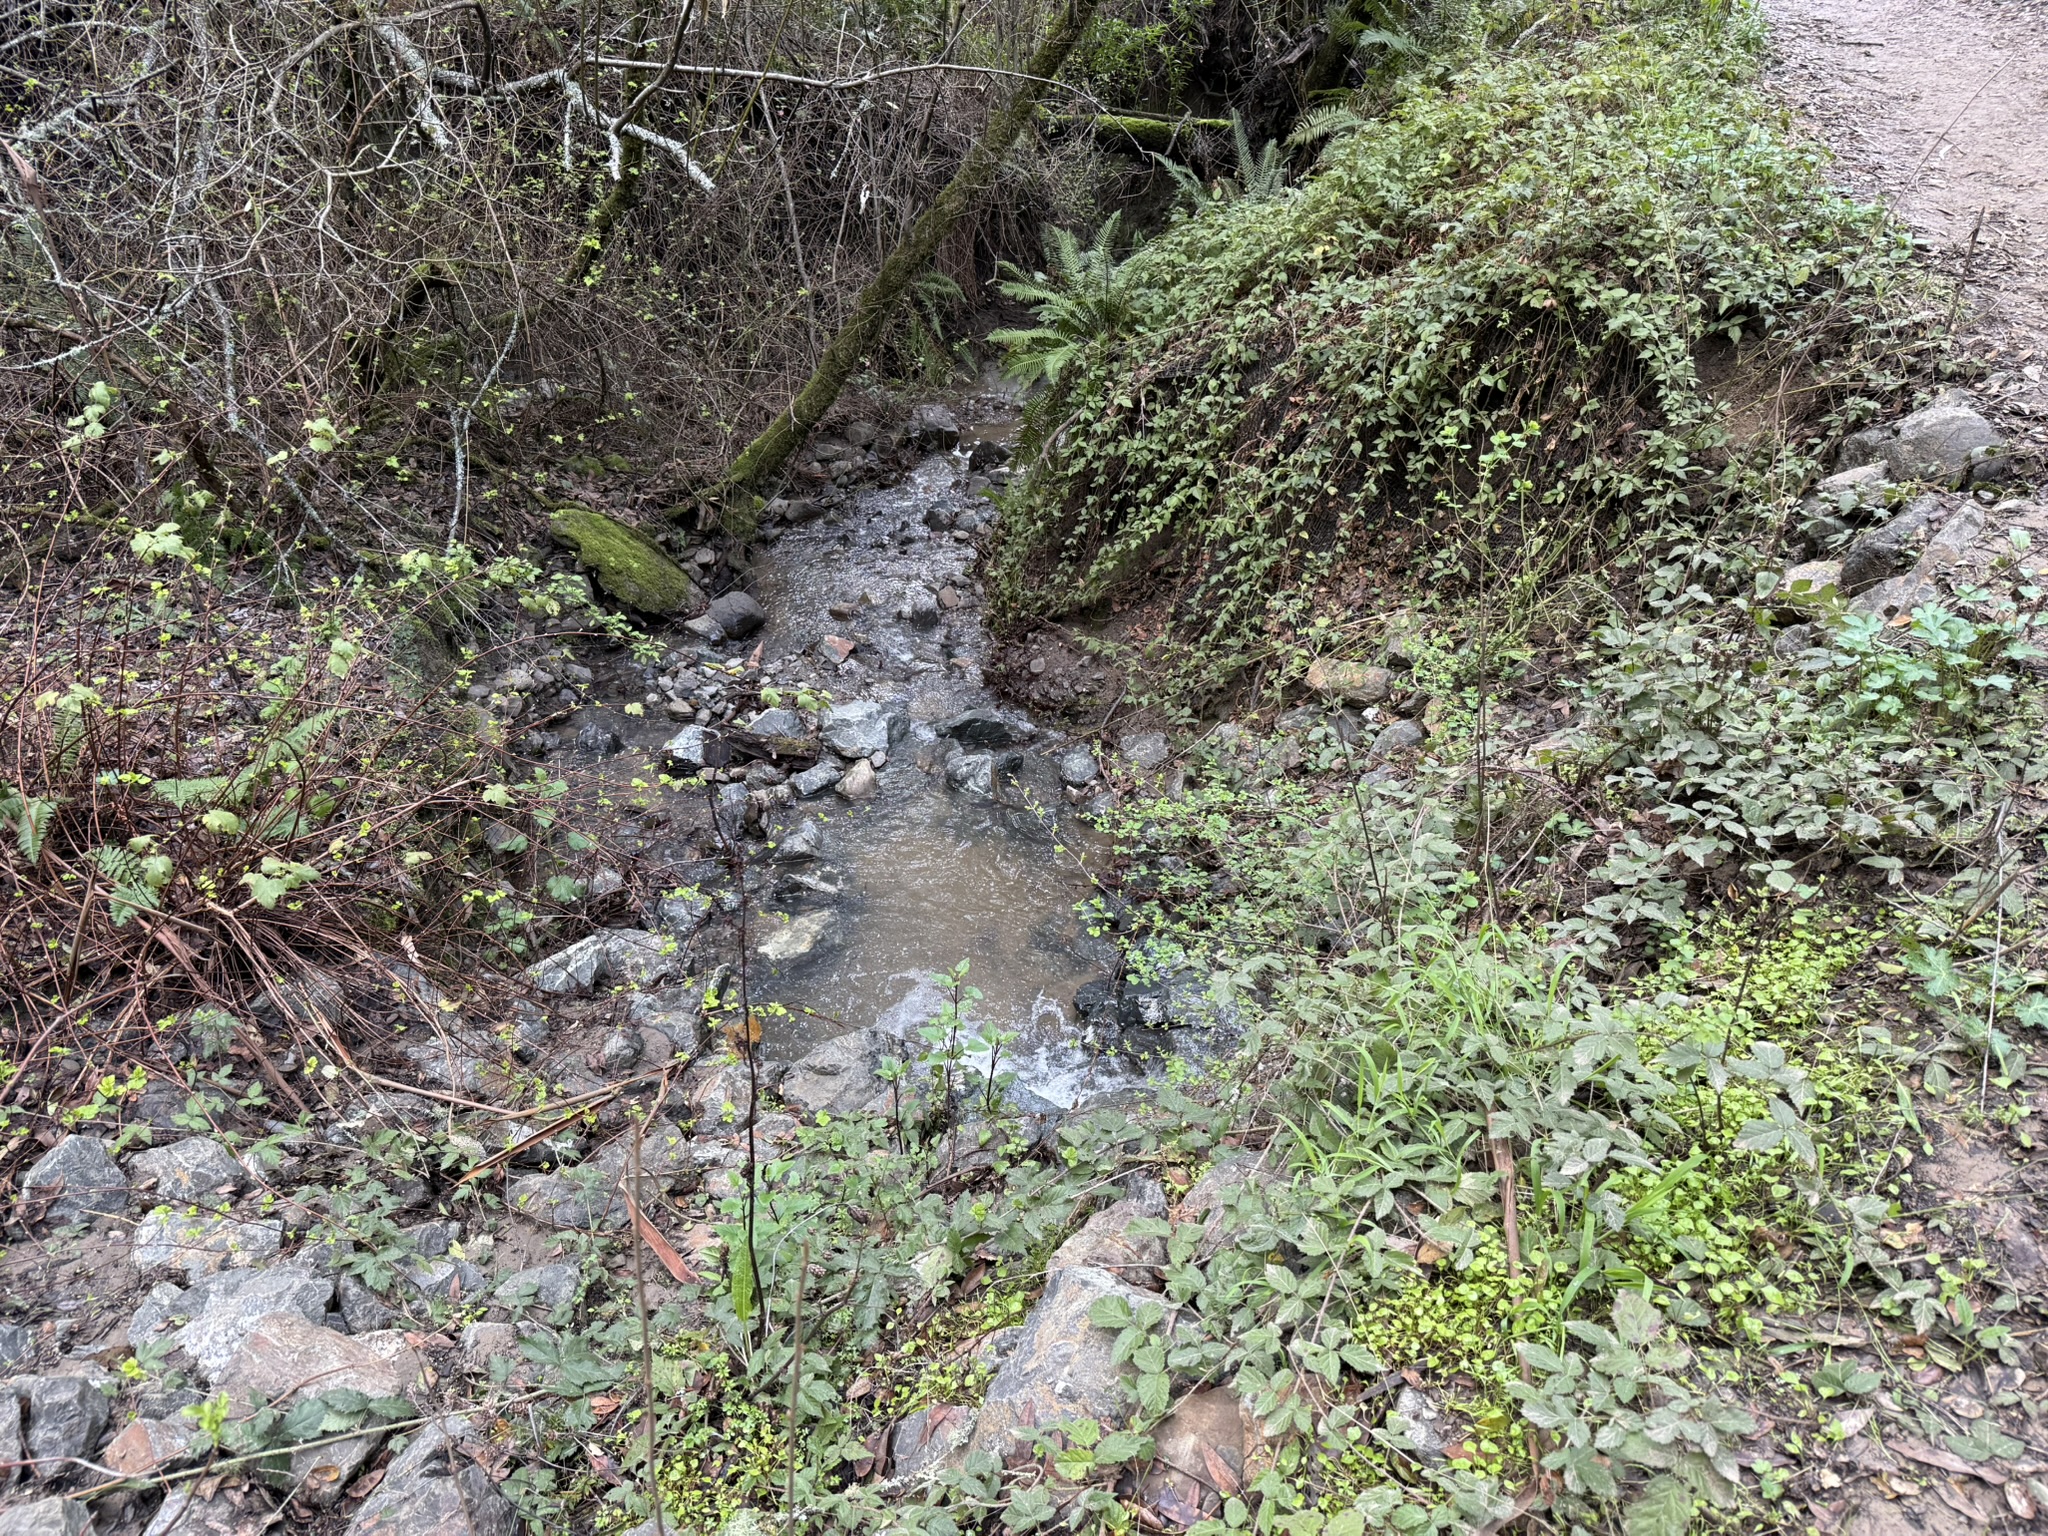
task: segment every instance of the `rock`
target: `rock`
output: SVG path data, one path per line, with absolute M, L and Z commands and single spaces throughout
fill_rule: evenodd
M 374 1332 L 387 1328 L 398 1314 L 361 1280 L 354 1276 L 344 1275 L 336 1281 L 336 1296 L 338 1308 L 351 1334 L 358 1335 Z
M 1222 1154 L 1183 1197 L 1172 1218 L 1176 1226 L 1200 1220 L 1204 1227 L 1195 1247 L 1196 1262 L 1204 1262 L 1220 1251 L 1234 1230 L 1233 1211 L 1242 1202 L 1260 1203 L 1257 1192 L 1273 1181 L 1273 1176 L 1264 1170 L 1260 1155 L 1235 1149 Z
M 462 1419 L 450 1415 L 427 1426 L 414 1435 L 346 1528 L 349 1536 L 519 1536 L 521 1520 L 488 1475 L 462 1448 L 462 1442 L 477 1440 L 477 1433 Z
M 476 1375 L 491 1377 L 493 1362 L 499 1359 L 520 1360 L 520 1333 L 515 1325 L 508 1323 L 472 1322 L 463 1327 L 460 1342 L 464 1367 Z
M 126 1477 L 139 1478 L 176 1466 L 194 1457 L 202 1445 L 202 1440 L 191 1420 L 182 1416 L 175 1419 L 136 1418 L 102 1450 L 96 1460 Z
M 398 1275 L 412 1291 L 429 1300 L 465 1301 L 482 1294 L 488 1279 L 479 1267 L 465 1260 L 442 1257 L 407 1261 L 396 1266 Z
M 1853 498 L 1859 502 L 1881 498 L 1884 491 L 1892 484 L 1886 479 L 1882 465 L 1874 461 L 1861 466 L 1843 470 L 1820 481 L 1815 487 L 1815 494 L 1835 500 L 1846 497 Z
M 0 1379 L 0 1497 L 4 1495 L 21 1474 L 21 1464 L 26 1458 L 21 1440 L 22 1426 L 19 1401 L 12 1394 L 11 1384 Z
M 1227 1472 L 1230 1487 L 1242 1486 L 1245 1463 L 1244 1428 L 1238 1401 L 1229 1390 L 1213 1388 L 1193 1394 L 1153 1431 L 1155 1447 L 1154 1461 L 1140 1484 L 1139 1499 L 1168 1529 L 1186 1529 L 1204 1519 L 1214 1518 L 1221 1511 L 1223 1492 L 1217 1466 Z
M 14 1378 L 0 1387 L 0 1403 L 9 1392 L 23 1415 L 22 1450 L 24 1459 L 43 1464 L 32 1468 L 35 1478 L 46 1480 L 66 1476 L 77 1470 L 64 1459 L 90 1457 L 110 1418 L 110 1399 L 93 1381 L 81 1376 L 32 1376 Z
M 1894 480 L 1928 480 L 1952 487 L 1962 482 L 1976 450 L 2001 447 L 2003 442 L 1987 420 L 1966 404 L 1937 402 L 1902 419 L 1894 437 L 1883 446 L 1883 458 Z
M 779 1090 L 784 1105 L 807 1117 L 875 1112 L 887 1108 L 888 1088 L 876 1071 L 884 1062 L 895 1059 L 900 1042 L 885 1030 L 871 1027 L 841 1035 L 818 1046 L 791 1067 Z
M 693 774 L 707 766 L 707 751 L 713 739 L 708 728 L 696 725 L 686 725 L 679 730 L 663 744 L 662 751 L 670 766 Z
M 821 762 L 813 767 L 792 775 L 789 782 L 796 794 L 804 798 L 811 798 L 833 788 L 840 782 L 845 770 L 835 763 Z
M 1100 768 L 1092 752 L 1084 748 L 1077 747 L 1063 754 L 1059 760 L 1058 769 L 1063 784 L 1071 788 L 1083 788 L 1095 782 L 1100 776 Z
M 22 1177 L 20 1187 L 25 1216 L 61 1227 L 125 1213 L 129 1200 L 129 1182 L 112 1158 L 103 1138 L 70 1134 L 35 1162 Z
M 963 1464 L 976 1422 L 975 1410 L 951 1405 L 936 1405 L 910 1414 L 896 1425 L 889 1439 L 892 1476 L 912 1479 L 941 1470 L 956 1470 Z
M 35 1351 L 32 1337 L 27 1328 L 17 1324 L 0 1324 L 0 1374 L 10 1373 L 21 1369 L 30 1363 Z
M 1463 1437 L 1431 1393 L 1411 1385 L 1404 1385 L 1398 1393 L 1387 1425 L 1405 1436 L 1421 1460 L 1431 1463 L 1442 1463 L 1447 1452 L 1461 1443 Z
M 1122 752 L 1127 761 L 1142 772 L 1154 772 L 1166 763 L 1170 755 L 1167 739 L 1163 732 L 1154 731 L 1126 734 L 1122 740 Z
M 707 644 L 715 646 L 723 644 L 726 638 L 723 628 L 707 614 L 698 616 L 684 622 L 684 629 Z
M 1427 740 L 1427 732 L 1421 724 L 1412 720 L 1399 720 L 1382 729 L 1374 738 L 1370 751 L 1372 758 L 1383 758 L 1420 747 Z
M 1775 595 L 1778 602 L 1796 611 L 1806 611 L 1826 607 L 1840 594 L 1841 562 L 1837 560 L 1812 560 L 1793 566 L 1784 573 Z
M 218 1142 L 206 1137 L 190 1137 L 175 1143 L 138 1152 L 130 1161 L 131 1169 L 145 1178 L 154 1180 L 158 1196 L 170 1202 L 212 1205 L 239 1192 L 247 1179 L 239 1162 Z
M 1008 463 L 1011 457 L 1011 449 L 1003 443 L 984 439 L 974 443 L 969 453 L 969 470 L 983 472 Z
M 1028 741 L 1037 734 L 1036 728 L 1027 722 L 1013 721 L 991 710 L 978 708 L 965 711 L 938 723 L 934 728 L 938 736 L 949 737 L 969 746 L 1007 746 Z
M 34 1500 L 0 1512 L 0 1536 L 85 1536 L 93 1530 L 92 1517 L 86 1505 L 76 1499 L 56 1497 Z
M 581 1288 L 580 1268 L 572 1263 L 552 1263 L 521 1270 L 501 1281 L 491 1295 L 497 1304 L 515 1310 L 530 1306 L 550 1311 L 573 1303 Z
M 778 863 L 796 863 L 812 861 L 824 853 L 824 824 L 812 817 L 806 817 L 780 836 L 776 842 L 772 856 Z
M 173 1488 L 142 1536 L 262 1536 L 274 1523 L 274 1513 L 255 1484 L 219 1489 L 209 1498 L 199 1496 L 195 1483 L 184 1483 Z
M 1026 1434 L 1031 1428 L 1073 1418 L 1094 1419 L 1109 1428 L 1121 1427 L 1126 1414 L 1126 1390 L 1122 1381 L 1131 1368 L 1112 1359 L 1117 1331 L 1095 1326 L 1089 1312 L 1098 1302 L 1116 1297 L 1135 1309 L 1160 1299 L 1092 1266 L 1078 1265 L 1054 1273 L 1026 1321 L 1016 1349 L 990 1382 L 969 1445 L 969 1455 L 983 1451 L 1011 1464 L 1029 1454 Z
M 808 957 L 836 935 L 833 931 L 837 921 L 836 914 L 829 910 L 821 910 L 801 915 L 787 922 L 769 926 L 756 943 L 756 953 L 772 964 L 784 964 Z
M 1853 597 L 1914 566 L 1926 543 L 1938 504 L 1933 497 L 1922 497 L 1881 527 L 1863 536 L 1850 546 L 1841 563 L 1839 583 L 1843 595 Z
M 335 1290 L 333 1279 L 278 1269 L 249 1274 L 219 1275 L 202 1291 L 195 1287 L 194 1298 L 203 1298 L 190 1321 L 170 1338 L 195 1361 L 204 1380 L 213 1384 L 252 1335 L 276 1316 L 291 1315 L 323 1334 L 332 1332 L 321 1325 Z
M 591 572 L 604 592 L 625 605 L 659 617 L 696 612 L 704 607 L 704 594 L 695 581 L 648 534 L 589 508 L 563 508 L 554 514 L 549 528 L 557 541 L 575 551 L 579 564 Z
M 995 790 L 996 758 L 992 753 L 956 753 L 945 762 L 945 775 L 948 785 L 957 792 L 981 799 L 993 799 Z
M 767 617 L 764 609 L 754 597 L 736 587 L 711 600 L 707 616 L 719 625 L 729 639 L 741 639 L 761 628 Z
M 927 402 L 912 409 L 902 435 L 906 444 L 915 449 L 926 452 L 949 450 L 958 444 L 960 437 L 959 424 L 952 412 L 942 405 Z
M 1985 510 L 1978 505 L 1966 503 L 1953 511 L 1931 537 L 1919 563 L 1921 573 L 1931 576 L 1955 570 L 1983 534 L 1987 520 Z
M 929 589 L 920 586 L 912 589 L 908 595 L 904 616 L 913 628 L 926 630 L 935 628 L 941 620 L 941 610 L 936 596 Z
M 1309 668 L 1305 677 L 1306 686 L 1331 702 L 1364 705 L 1378 704 L 1389 698 L 1394 690 L 1388 668 L 1329 658 L 1318 658 Z
M 600 1048 L 599 1057 L 602 1068 L 606 1073 L 615 1074 L 624 1072 L 640 1060 L 644 1047 L 638 1031 L 619 1027 L 609 1033 Z
M 760 735 L 783 737 L 799 737 L 805 734 L 804 722 L 797 711 L 784 707 L 761 710 L 748 721 L 746 729 Z
M 832 706 L 821 719 L 820 734 L 826 745 L 844 759 L 866 758 L 878 752 L 886 752 L 907 731 L 907 717 L 901 709 L 873 701 L 863 700 Z
M 1147 1178 L 1136 1192 L 1091 1215 L 1081 1228 L 1061 1245 L 1048 1262 L 1048 1274 L 1079 1265 L 1093 1266 L 1150 1291 L 1158 1287 L 1160 1270 L 1167 1258 L 1164 1235 L 1135 1236 L 1128 1231 L 1133 1221 L 1162 1219 L 1168 1214 L 1163 1192 L 1157 1180 Z
M 1880 582 L 1851 600 L 1848 610 L 1853 614 L 1889 620 L 1901 615 L 1909 615 L 1919 607 L 1940 601 L 1940 590 L 1917 568 Z
M 1808 623 L 1799 623 L 1788 626 L 1779 632 L 1773 642 L 1773 656 L 1782 661 L 1794 661 L 1819 642 L 1820 632 L 1815 625 Z
M 575 738 L 575 746 L 581 752 L 600 759 L 607 759 L 621 754 L 625 749 L 625 743 L 616 730 L 600 722 L 588 722 L 579 729 Z
M 228 1267 L 245 1268 L 273 1259 L 282 1249 L 283 1223 L 281 1216 L 248 1220 L 225 1214 L 182 1213 L 160 1206 L 137 1223 L 131 1249 L 131 1262 L 140 1274 L 171 1266 L 182 1270 L 191 1281 Z
M 594 1179 L 574 1180 L 556 1173 L 535 1173 L 513 1180 L 507 1190 L 507 1207 L 546 1225 L 584 1231 L 613 1230 L 625 1225 L 628 1219 L 623 1203 L 611 1188 Z
M 865 759 L 853 763 L 839 779 L 834 786 L 837 793 L 849 801 L 862 801 L 873 797 L 878 788 L 878 777 L 871 763 Z
M 1886 449 L 1896 435 L 1893 428 L 1872 425 L 1846 436 L 1838 455 L 1837 467 L 1840 472 L 1884 462 Z
M 540 992 L 554 994 L 586 991 L 603 975 L 606 960 L 604 936 L 600 933 L 590 935 L 543 959 L 528 969 L 527 975 Z
M 2024 476 L 2019 463 L 2003 444 L 1975 448 L 1971 451 L 1963 479 L 1965 485 L 1973 488 L 2017 486 L 2023 483 Z

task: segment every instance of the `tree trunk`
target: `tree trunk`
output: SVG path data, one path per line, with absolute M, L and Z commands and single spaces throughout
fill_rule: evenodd
M 942 241 L 992 185 L 1003 160 L 1091 19 L 1098 0 L 1065 0 L 1008 101 L 994 116 L 949 184 L 893 248 L 826 349 L 811 377 L 789 406 L 736 457 L 713 495 L 728 511 L 779 473 L 804 437 L 831 407 L 845 382 L 873 346 L 900 298 L 932 259 Z

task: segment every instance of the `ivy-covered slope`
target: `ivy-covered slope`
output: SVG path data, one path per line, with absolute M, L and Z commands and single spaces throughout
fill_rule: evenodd
M 1464 530 L 1490 529 L 1486 547 L 1531 577 L 1593 562 L 1666 514 L 1726 503 L 1756 459 L 1734 454 L 1698 362 L 1710 347 L 1790 387 L 1794 419 L 1818 424 L 1891 366 L 1899 343 L 1924 325 L 1906 237 L 1879 212 L 1827 189 L 1814 154 L 1787 145 L 1774 112 L 1749 85 L 1760 41 L 1743 27 L 1609 13 L 1575 39 L 1470 49 L 1412 74 L 1385 115 L 1328 144 L 1315 171 L 1278 195 L 1216 199 L 1089 283 L 1122 290 L 1089 312 L 1123 319 L 1091 336 L 1033 408 L 1033 467 L 1009 497 L 995 572 L 1011 618 L 1075 612 L 1170 569 L 1178 638 L 1199 643 L 1200 668 L 1212 677 L 1248 655 L 1276 593 L 1300 589 L 1348 557 L 1400 560 L 1417 530 L 1440 557 L 1468 567 L 1477 556 Z

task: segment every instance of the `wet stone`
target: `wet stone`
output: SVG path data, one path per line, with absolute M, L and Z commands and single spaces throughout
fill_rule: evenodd
M 1085 748 L 1075 748 L 1062 755 L 1059 760 L 1058 769 L 1062 782 L 1070 788 L 1083 788 L 1095 782 L 1100 776 L 1100 768 L 1093 754 Z

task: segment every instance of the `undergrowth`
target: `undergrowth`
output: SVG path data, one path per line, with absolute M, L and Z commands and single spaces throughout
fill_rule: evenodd
M 1750 85 L 1761 39 L 1753 20 L 1709 28 L 1648 9 L 1617 6 L 1568 39 L 1524 53 L 1482 47 L 1411 72 L 1387 116 L 1336 139 L 1293 192 L 1212 202 L 1109 270 L 1100 244 L 1070 278 L 1090 291 L 1086 335 L 1057 293 L 1044 300 L 1048 328 L 1013 337 L 1019 368 L 1054 375 L 1028 414 L 1029 471 L 1006 498 L 994 574 L 1001 615 L 1013 621 L 1082 611 L 1109 598 L 1166 602 L 1151 658 L 1164 696 L 1213 684 L 1263 655 L 1271 601 L 1309 588 L 1350 562 L 1472 580 L 1502 551 L 1507 610 L 1670 527 L 1739 509 L 1770 478 L 1777 449 L 1804 443 L 1908 368 L 1934 321 L 1904 233 L 1880 212 L 1826 188 L 1813 152 L 1790 147 Z M 1733 444 L 1699 361 L 1711 345 L 1797 384 L 1794 413 L 1754 446 Z M 1036 349 L 1054 343 L 1063 367 L 1045 368 Z

